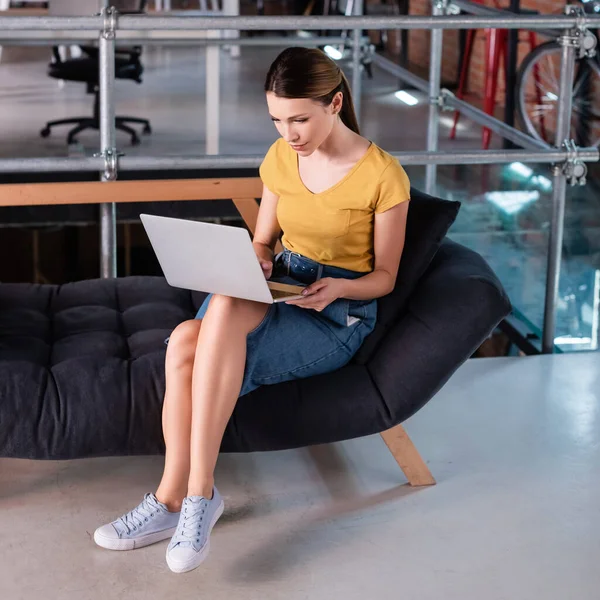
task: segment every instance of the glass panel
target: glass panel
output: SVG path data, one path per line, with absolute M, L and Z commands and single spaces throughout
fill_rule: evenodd
M 479 252 L 488 262 L 503 283 L 515 308 L 541 332 L 543 325 L 548 246 L 552 204 L 552 182 L 548 165 L 515 163 L 510 165 L 439 167 L 437 194 L 441 197 L 462 202 L 462 207 L 449 235 L 453 239 Z M 600 203 L 596 189 L 600 167 L 591 165 L 587 186 L 568 187 L 563 248 L 556 318 L 556 344 L 561 351 L 598 350 L 600 275 Z M 424 168 L 407 168 L 416 187 L 424 189 Z
M 558 319 L 556 335 L 556 343 L 564 351 L 589 350 L 598 350 L 599 311 L 598 306 L 600 290 L 600 203 L 598 193 L 598 185 L 600 170 L 598 164 L 591 164 L 586 186 L 568 188 L 565 219 L 565 229 L 559 290 L 559 300 L 557 310 Z

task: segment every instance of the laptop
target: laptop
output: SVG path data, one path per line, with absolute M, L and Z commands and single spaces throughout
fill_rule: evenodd
M 266 280 L 255 251 L 248 231 L 244 228 L 141 213 L 140 217 L 168 284 L 174 287 L 246 299 L 270 304 L 303 297 L 299 294 L 305 286 Z

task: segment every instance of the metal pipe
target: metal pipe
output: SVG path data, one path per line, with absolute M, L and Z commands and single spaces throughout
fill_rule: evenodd
M 205 150 L 206 154 L 215 155 L 219 154 L 220 130 L 220 50 L 217 45 L 209 45 L 206 49 L 205 64 L 206 76 L 205 80 L 206 84 L 205 95 L 206 100 L 205 121 L 205 129 L 206 133 Z M 212 31 L 208 34 L 216 40 L 220 38 L 221 33 L 217 31 Z
M 189 32 L 185 38 L 175 37 L 173 32 L 153 32 L 153 37 L 149 37 L 142 31 L 124 31 L 123 33 L 119 32 L 119 44 L 126 45 L 138 44 L 142 41 L 144 45 L 180 45 L 203 46 L 215 45 L 222 46 L 232 45 L 232 39 L 228 38 L 216 39 L 208 39 L 206 31 Z M 0 32 L 0 44 L 19 46 L 28 46 L 55 45 L 59 42 L 68 45 L 95 41 L 99 38 L 97 32 L 91 31 L 79 32 L 75 38 L 73 32 L 35 32 L 40 34 L 26 39 L 21 39 L 20 32 Z M 347 39 L 340 36 L 330 36 L 318 38 L 308 38 L 296 36 L 288 37 L 260 37 L 235 39 L 235 46 L 268 47 L 302 46 L 311 47 L 342 44 Z M 191 37 L 192 32 L 197 37 Z M 363 36 L 363 40 L 367 39 Z
M 506 16 L 445 16 L 442 20 L 432 16 L 321 16 L 317 17 L 275 16 L 220 16 L 214 17 L 127 15 L 120 15 L 118 30 L 134 30 L 152 32 L 156 30 L 171 31 L 180 31 L 183 38 L 200 30 L 310 30 L 391 29 L 477 29 L 487 28 L 544 30 L 570 28 L 585 24 L 592 28 L 600 26 L 600 15 L 587 14 L 581 17 L 562 15 L 528 15 L 515 17 L 507 14 Z M 37 31 L 86 30 L 99 31 L 103 26 L 102 17 L 43 17 L 1 16 L 0 21 L 0 31 L 21 31 L 23 39 Z
M 438 148 L 440 113 L 440 96 L 442 61 L 443 37 L 443 30 L 439 29 L 435 29 L 431 31 L 430 50 L 429 79 L 429 86 L 428 90 L 429 98 L 429 116 L 427 134 L 427 142 L 426 147 L 429 152 L 435 152 Z M 435 193 L 437 178 L 437 165 L 433 164 L 427 164 L 426 169 L 425 186 L 427 194 L 432 195 Z M 434 17 L 438 18 L 444 15 L 445 11 L 445 7 L 441 0 L 434 0 L 432 10 Z
M 428 93 L 429 89 L 429 83 L 425 80 L 412 73 L 405 68 L 398 65 L 387 58 L 377 54 L 372 55 L 372 63 L 402 80 L 406 83 L 423 92 Z
M 224 16 L 234 16 L 240 13 L 240 0 L 230 1 L 224 0 L 220 3 L 215 0 L 213 4 L 216 6 L 220 4 Z M 237 44 L 232 44 L 229 48 L 231 58 L 239 58 L 241 54 L 241 47 Z M 240 31 L 229 31 L 222 37 L 236 40 L 240 38 Z
M 352 33 L 352 96 L 357 122 L 360 127 L 361 117 L 362 70 L 361 59 L 362 29 L 354 29 Z M 347 4 L 346 14 L 360 16 L 364 13 L 363 0 L 353 0 Z
M 566 161 L 570 154 L 566 150 L 558 149 L 552 149 L 545 152 L 521 150 L 482 150 L 464 151 L 456 153 L 444 151 L 389 152 L 404 165 L 417 165 L 421 166 L 431 164 L 443 165 L 474 164 L 509 164 L 515 162 L 549 164 Z M 124 170 L 132 170 L 211 169 L 215 168 L 232 169 L 253 169 L 258 168 L 264 159 L 264 155 L 229 156 L 225 155 L 210 157 L 203 156 L 161 157 L 126 156 L 119 158 L 119 169 Z M 583 162 L 594 162 L 599 160 L 600 154 L 596 147 L 580 149 L 578 156 Z M 0 172 L 2 169 L 2 161 L 0 161 Z
M 89 17 L 83 16 L 56 16 L 52 17 L 46 16 L 0 16 L 0 31 L 23 31 L 23 33 L 38 31 L 75 30 L 82 30 L 99 31 L 103 26 L 103 18 L 99 16 L 93 16 Z
M 352 36 L 352 97 L 357 121 L 360 126 L 361 120 L 361 108 L 362 78 L 361 57 L 361 30 L 358 29 L 353 31 Z
M 456 153 L 441 151 L 389 152 L 404 165 L 417 165 L 421 166 L 429 164 L 445 165 L 472 164 L 508 164 L 513 162 L 553 164 L 566 161 L 570 155 L 567 150 L 551 148 L 547 151 L 510 150 L 464 151 Z M 118 158 L 119 171 L 183 170 L 202 169 L 257 169 L 264 159 L 264 155 L 221 155 L 209 156 L 205 155 L 193 156 L 123 156 Z M 100 171 L 104 165 L 104 159 L 100 157 L 72 158 L 30 158 L 0 159 L 0 173 L 67 172 L 89 172 Z M 598 147 L 579 149 L 578 158 L 585 162 L 597 162 L 600 157 Z
M 558 297 L 564 228 L 564 221 L 566 198 L 566 177 L 561 166 L 557 165 L 554 168 L 553 202 L 547 268 L 547 276 L 542 339 L 542 353 L 552 353 L 554 348 L 556 320 L 556 308 Z M 571 35 L 572 31 L 565 31 L 565 38 L 562 43 L 561 64 L 555 146 L 560 147 L 570 136 L 573 82 L 576 54 L 576 49 L 566 38 Z
M 102 170 L 104 166 L 104 159 L 98 156 L 93 157 L 69 158 L 22 158 L 0 159 L 0 173 L 36 173 L 59 172 L 98 172 Z
M 441 91 L 446 104 L 458 110 L 467 117 L 478 123 L 487 127 L 491 130 L 509 140 L 525 148 L 543 150 L 553 147 L 540 140 L 537 140 L 522 132 L 489 115 L 483 111 L 458 98 L 446 89 Z
M 158 29 L 171 30 L 201 29 L 278 30 L 346 30 L 358 28 L 365 29 L 477 29 L 486 28 L 519 29 L 523 28 L 544 29 L 562 29 L 566 27 L 574 27 L 581 21 L 576 17 L 561 15 L 530 15 L 517 17 L 513 15 L 489 17 L 477 16 L 447 16 L 440 20 L 430 16 L 310 16 L 304 17 L 286 16 L 190 17 L 180 17 L 176 16 L 164 17 L 123 15 L 121 19 L 123 28 L 146 30 Z M 591 24 L 600 22 L 600 17 L 586 14 L 585 19 Z
M 116 138 L 114 93 L 115 75 L 115 32 L 110 30 L 105 30 L 100 33 L 99 42 L 99 107 L 100 151 L 105 157 L 106 167 L 101 176 L 101 181 L 109 181 L 116 178 Z M 99 206 L 100 220 L 100 273 L 102 278 L 117 277 L 116 238 L 116 203 L 104 203 Z M 115 9 L 104 6 L 102 13 L 107 14 Z M 111 160 L 114 168 L 111 168 Z
M 497 16 L 504 16 L 507 14 L 516 14 L 512 12 L 505 10 L 474 3 L 469 0 L 451 0 L 451 4 L 457 6 L 463 11 L 469 14 L 494 18 Z M 550 30 L 544 31 L 537 28 L 537 33 L 551 37 L 557 37 L 557 32 Z M 523 29 L 528 29 L 527 27 L 523 27 Z

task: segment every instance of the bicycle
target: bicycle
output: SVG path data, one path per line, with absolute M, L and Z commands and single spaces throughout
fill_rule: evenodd
M 539 45 L 524 58 L 518 70 L 516 86 L 516 101 L 517 115 L 521 125 L 530 136 L 553 145 L 556 140 L 553 128 L 556 124 L 559 93 L 561 54 L 561 45 L 556 41 L 548 41 Z M 600 58 L 597 53 L 592 57 L 576 58 L 574 76 L 571 124 L 571 137 L 579 147 L 600 147 Z M 579 0 L 585 13 L 600 14 L 600 0 Z M 598 30 L 590 30 L 598 39 Z

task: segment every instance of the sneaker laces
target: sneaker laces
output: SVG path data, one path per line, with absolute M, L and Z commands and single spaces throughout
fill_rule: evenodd
M 198 502 L 186 502 L 181 515 L 176 532 L 172 540 L 173 546 L 175 546 L 179 543 L 188 543 L 194 545 L 200 543 L 201 539 L 201 531 L 206 522 L 204 519 L 205 510 L 208 506 L 208 502 L 205 498 Z
M 154 516 L 155 512 L 158 512 L 159 508 L 153 501 L 152 494 L 148 493 L 144 496 L 144 500 L 136 507 L 118 519 L 118 522 L 122 524 L 128 534 L 140 527 L 150 518 Z

